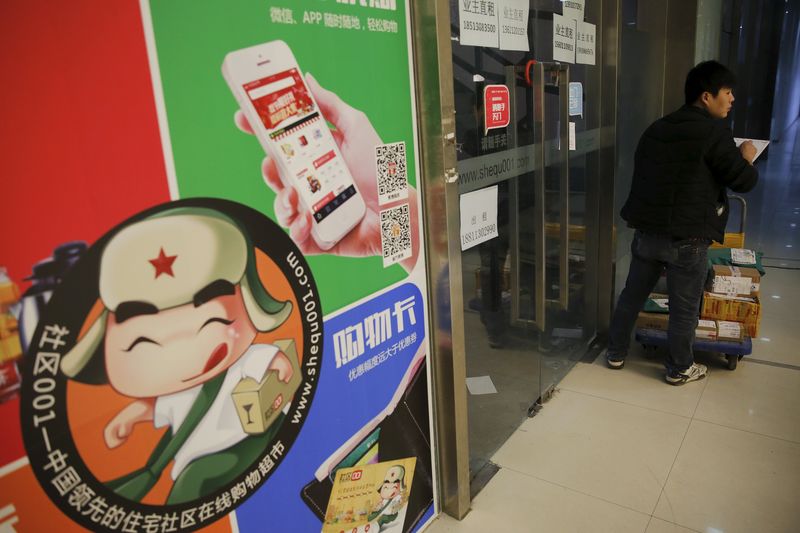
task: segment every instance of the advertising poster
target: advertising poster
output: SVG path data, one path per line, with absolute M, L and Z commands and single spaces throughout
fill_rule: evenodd
M 315 0 L 82 2 L 44 9 L 16 0 L 0 6 L 4 71 L 16 73 L 1 108 L 12 135 L 2 151 L 11 200 L 0 215 L 4 226 L 0 263 L 0 531 L 333 531 L 346 522 L 363 531 L 418 532 L 434 515 L 434 486 L 429 411 L 426 296 L 409 14 L 406 1 L 338 2 Z
M 407 511 L 416 460 L 410 457 L 409 459 L 371 464 L 338 470 L 331 498 L 325 518 L 324 533 L 338 533 L 344 529 L 349 532 L 366 533 L 370 531 L 397 530 L 404 521 Z

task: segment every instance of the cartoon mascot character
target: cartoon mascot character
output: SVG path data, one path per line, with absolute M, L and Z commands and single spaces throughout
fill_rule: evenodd
M 259 435 L 244 430 L 231 393 L 244 378 L 262 383 L 272 371 L 284 384 L 299 377 L 297 358 L 270 344 L 253 344 L 258 332 L 270 332 L 284 323 L 292 312 L 292 303 L 276 301 L 261 282 L 256 269 L 255 250 L 244 227 L 229 216 L 210 208 L 187 207 L 169 209 L 124 227 L 109 240 L 101 254 L 99 273 L 99 293 L 104 309 L 77 344 L 63 358 L 61 368 L 67 377 L 88 384 L 109 384 L 118 392 L 135 400 L 109 420 L 103 435 L 109 449 L 122 445 L 140 423 L 150 422 L 157 428 L 169 427 L 143 466 L 105 485 L 128 499 L 139 501 L 146 496 L 171 461 L 173 485 L 166 503 L 185 502 L 204 496 L 240 477 L 264 451 L 285 417 L 282 411 Z
M 380 495 L 381 499 L 376 505 L 373 510 L 368 516 L 368 522 L 376 521 L 381 530 L 394 526 L 393 522 L 397 519 L 407 501 L 405 478 L 405 468 L 401 465 L 395 465 L 387 470 L 384 480 L 377 490 Z

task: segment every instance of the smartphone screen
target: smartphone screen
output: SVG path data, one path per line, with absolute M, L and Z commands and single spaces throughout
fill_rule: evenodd
M 326 122 L 318 110 L 300 73 L 296 67 L 247 83 L 243 87 L 265 128 L 278 156 L 294 182 L 295 188 L 311 211 L 313 217 L 318 224 L 357 193 L 344 161 L 335 148 L 333 137 L 328 130 Z

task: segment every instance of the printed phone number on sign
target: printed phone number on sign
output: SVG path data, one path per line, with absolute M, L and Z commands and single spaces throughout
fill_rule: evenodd
M 492 235 L 497 233 L 496 223 L 495 223 L 482 227 L 472 231 L 467 232 L 462 235 L 462 244 L 467 245 L 475 241 L 487 236 Z
M 465 20 L 463 23 L 463 28 L 467 30 L 488 32 L 492 33 L 496 32 L 496 25 L 487 23 L 480 22 L 476 22 Z
M 517 26 L 513 26 L 503 25 L 502 30 L 503 33 L 509 35 L 525 35 L 526 33 L 525 28 Z

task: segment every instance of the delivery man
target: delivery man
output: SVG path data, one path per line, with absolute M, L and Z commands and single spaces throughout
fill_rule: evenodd
M 720 120 L 726 118 L 734 101 L 735 75 L 715 60 L 697 64 L 688 74 L 685 83 L 685 106 L 656 121 L 644 132 L 637 147 L 631 191 L 620 215 L 636 230 L 631 247 L 632 259 L 625 287 L 620 296 L 611 323 L 607 363 L 610 368 L 619 369 L 623 367 L 635 321 L 646 300 L 662 273 L 666 268 L 670 311 L 668 331 L 669 352 L 665 363 L 667 384 L 679 385 L 706 377 L 707 367 L 694 362 L 692 347 L 707 270 L 707 248 L 712 241 L 722 242 L 728 217 L 727 188 L 740 193 L 754 189 L 759 175 L 752 164 L 757 149 L 748 141 L 737 148 L 731 130 Z

